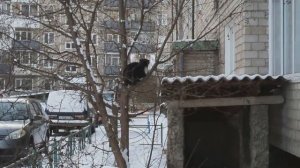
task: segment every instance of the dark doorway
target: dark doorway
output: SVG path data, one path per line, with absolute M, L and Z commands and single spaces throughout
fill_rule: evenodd
M 227 112 L 230 108 L 223 111 L 224 107 L 222 110 L 213 108 L 199 108 L 195 109 L 188 109 L 184 112 L 185 116 L 184 117 L 185 145 L 184 149 L 185 159 L 185 167 L 190 168 L 225 168 L 239 168 L 239 150 L 240 143 L 239 136 L 238 121 L 238 117 L 239 113 L 235 110 Z
M 269 167 L 272 168 L 299 168 L 300 166 L 300 158 L 296 156 L 282 150 L 272 145 L 270 145 L 270 162 Z

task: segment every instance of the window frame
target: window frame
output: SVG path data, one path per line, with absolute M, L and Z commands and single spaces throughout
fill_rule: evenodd
M 65 42 L 65 49 L 75 49 L 76 48 L 75 43 L 71 42 Z M 67 47 L 67 45 L 70 45 L 70 47 Z
M 91 42 L 95 45 L 99 44 L 98 43 L 98 35 L 96 34 L 91 34 Z
M 270 24 L 269 33 L 269 73 L 273 75 L 283 75 L 300 73 L 300 48 L 295 45 L 300 43 L 300 9 L 296 7 L 300 5 L 300 2 L 297 0 L 290 0 L 286 1 L 280 0 L 270 0 L 269 3 L 269 26 Z M 291 16 L 288 19 L 287 16 Z
M 225 75 L 234 74 L 235 72 L 236 65 L 235 62 L 235 42 L 236 44 L 235 37 L 235 26 L 234 22 L 230 22 L 225 26 L 224 31 L 224 46 L 225 50 L 224 55 L 224 73 Z
M 15 86 L 14 84 L 15 90 L 32 90 L 33 88 L 33 83 L 32 79 L 28 78 L 16 78 L 15 81 Z M 23 89 L 25 88 L 23 87 L 22 86 L 25 81 L 26 80 L 31 81 L 31 85 L 30 88 L 26 89 L 28 88 Z M 17 81 L 21 81 L 18 83 L 20 84 L 18 88 Z
M 77 66 L 76 65 L 66 65 L 66 67 L 65 67 L 65 72 L 71 72 L 71 73 L 74 73 L 77 72 Z M 72 68 L 74 68 L 75 67 L 75 70 L 72 70 Z M 69 67 L 69 68 L 68 68 Z M 68 70 L 69 69 L 69 70 Z
M 24 3 L 22 4 L 21 5 L 21 12 L 22 16 L 29 17 L 36 17 L 38 14 L 38 6 L 34 4 Z M 24 13 L 23 8 L 24 10 L 25 6 L 28 6 L 28 10 L 27 13 Z M 33 13 L 32 9 L 34 5 L 36 8 L 36 9 L 35 13 Z
M 26 65 L 37 65 L 38 63 L 37 59 L 38 59 L 38 54 L 36 53 L 32 51 L 20 50 L 18 51 L 16 51 L 16 57 L 20 62 L 21 64 Z M 25 56 L 27 57 L 27 61 L 25 63 L 24 60 Z M 32 57 L 35 55 L 33 54 L 37 54 L 37 55 L 34 56 L 37 58 Z M 24 55 L 25 54 L 27 55 Z
M 14 36 L 16 40 L 23 41 L 28 41 L 32 40 L 32 32 L 30 31 L 21 31 L 17 30 L 16 32 L 15 30 Z M 25 34 L 25 38 L 24 36 Z M 23 38 L 25 39 L 22 39 Z
M 117 54 L 105 54 L 105 61 L 104 65 L 107 66 L 120 66 L 120 56 Z M 118 59 L 118 65 L 113 65 L 112 62 L 113 64 L 113 59 Z
M 163 13 L 157 15 L 157 25 L 164 26 L 168 25 L 168 15 L 166 14 L 161 14 Z
M 45 44 L 52 45 L 55 43 L 55 39 L 54 32 L 45 32 L 43 37 L 44 39 L 43 40 Z M 52 39 L 51 41 L 51 37 L 52 35 Z

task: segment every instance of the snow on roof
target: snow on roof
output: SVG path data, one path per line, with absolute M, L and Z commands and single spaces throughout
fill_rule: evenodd
M 54 91 L 50 92 L 48 97 L 47 104 L 47 109 L 51 112 L 82 112 L 87 109 L 87 102 L 85 98 L 80 91 L 68 90 L 60 90 L 58 91 Z
M 84 77 L 76 77 L 72 78 L 69 82 L 71 83 L 78 84 L 86 84 L 86 78 Z
M 259 74 L 251 75 L 246 74 L 242 75 L 227 75 L 222 74 L 215 76 L 216 75 L 202 76 L 197 76 L 175 77 L 164 77 L 162 80 L 162 84 L 166 83 L 168 84 L 172 84 L 175 82 L 184 83 L 188 81 L 193 83 L 198 82 L 202 82 L 215 81 L 215 82 L 223 80 L 226 81 L 230 81 L 237 80 L 235 81 L 254 80 L 281 80 L 285 79 L 284 77 L 280 76 L 262 75 Z

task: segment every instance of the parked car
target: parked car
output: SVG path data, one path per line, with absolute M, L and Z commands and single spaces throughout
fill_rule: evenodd
M 0 101 L 0 156 L 1 160 L 6 159 L 15 159 L 28 153 L 32 148 L 45 146 L 49 139 L 49 130 L 48 123 L 46 118 L 42 112 L 42 108 L 39 101 L 37 100 L 25 98 L 1 98 Z
M 68 90 L 60 90 L 56 91 L 51 91 L 49 94 L 46 105 L 46 110 L 45 110 L 49 117 L 50 121 L 50 133 L 68 132 L 75 129 L 79 129 L 93 123 L 93 113 L 91 109 L 88 105 L 88 103 L 84 95 L 80 91 Z M 92 127 L 92 132 L 94 132 L 94 127 Z

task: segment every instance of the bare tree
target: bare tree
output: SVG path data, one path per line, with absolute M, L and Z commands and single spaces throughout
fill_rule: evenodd
M 185 9 L 190 2 L 187 0 L 173 1 L 117 0 L 94 0 L 90 1 L 72 0 L 58 0 L 54 1 L 46 0 L 34 0 L 29 3 L 23 4 L 11 3 L 10 9 L 9 13 L 4 15 L 1 19 L 3 23 L 3 35 L 7 38 L 1 47 L 15 68 L 15 72 L 25 70 L 28 75 L 40 76 L 38 78 L 54 82 L 52 88 L 59 88 L 60 84 L 83 92 L 97 113 L 101 116 L 104 127 L 118 167 L 128 167 L 129 159 L 129 123 L 130 117 L 129 110 L 133 92 L 152 77 L 159 74 L 158 68 L 160 65 L 170 61 L 177 53 L 169 54 L 166 48 L 169 49 L 169 42 L 174 39 L 173 35 L 177 32 L 180 19 L 184 15 Z M 151 60 L 151 67 L 146 77 L 136 85 L 132 86 L 124 86 L 122 73 L 127 65 L 134 60 L 132 55 L 142 55 L 146 52 L 139 50 L 143 33 L 148 31 L 148 29 L 152 29 L 152 33 L 147 44 L 151 44 L 153 49 L 150 53 L 154 54 Z M 102 92 L 106 89 L 108 81 L 111 77 L 106 75 L 104 70 L 106 54 L 105 43 L 108 39 L 108 33 L 112 36 L 116 35 L 121 40 L 112 40 L 111 44 L 119 54 L 120 62 L 120 69 L 114 78 L 118 89 L 116 94 L 118 102 L 112 105 L 116 109 L 120 115 L 111 115 L 107 110 L 106 106 L 111 106 L 104 100 Z M 235 12 L 234 11 L 216 25 L 211 25 L 209 21 L 202 31 L 196 35 L 193 41 L 183 48 L 187 47 L 194 42 L 200 39 L 215 29 Z M 168 24 L 158 24 L 152 25 L 153 22 L 163 22 L 157 19 L 157 15 L 164 12 L 171 18 L 167 18 Z M 119 143 L 117 130 L 113 124 L 115 119 L 119 119 L 121 127 L 121 138 Z M 72 80 L 79 77 L 84 77 L 85 81 L 83 85 L 75 83 Z M 138 18 L 134 20 L 129 20 L 130 13 Z M 135 28 L 134 33 L 130 32 L 130 28 Z M 160 35 L 165 38 L 159 39 Z M 175 9 L 173 12 L 169 9 Z M 21 27 L 17 24 L 23 24 Z M 129 12 L 132 7 L 133 11 Z

